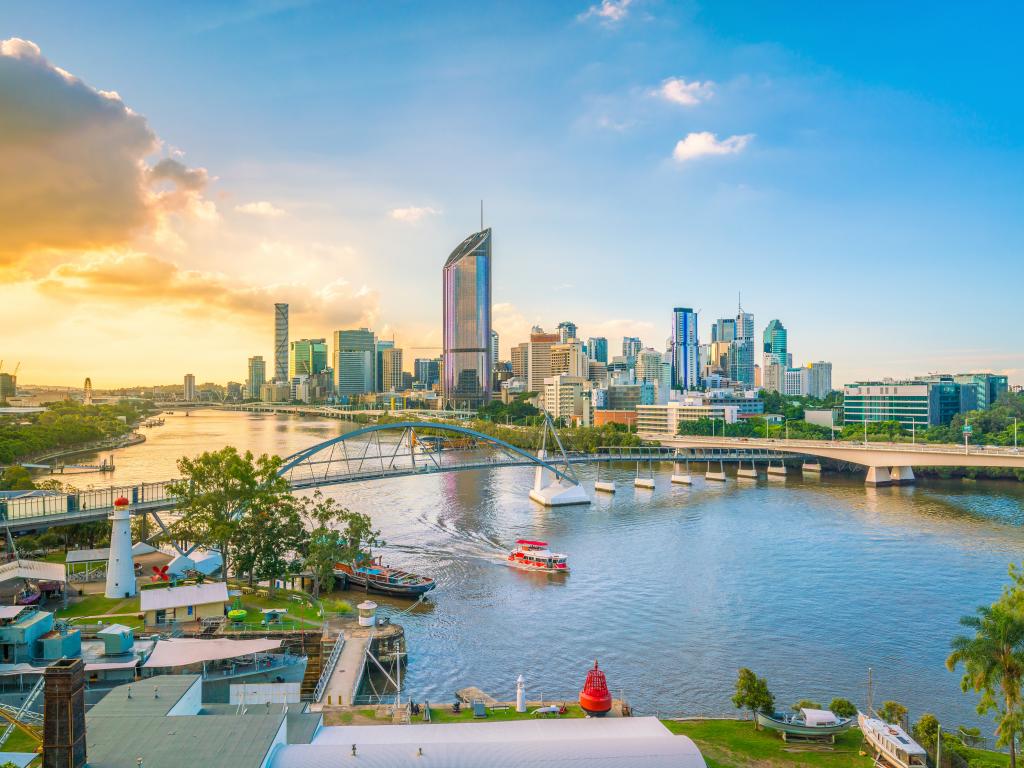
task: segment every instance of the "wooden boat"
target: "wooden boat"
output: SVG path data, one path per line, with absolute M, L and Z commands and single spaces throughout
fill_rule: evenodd
M 855 721 L 854 717 L 840 718 L 830 711 L 806 708 L 802 708 L 798 713 L 791 715 L 780 713 L 769 715 L 759 712 L 755 713 L 756 721 L 759 727 L 780 731 L 785 739 L 789 737 L 810 738 L 826 738 L 834 740 L 835 735 L 843 733 L 853 727 Z
M 432 578 L 414 574 L 382 565 L 380 556 L 373 558 L 367 556 L 356 564 L 346 563 L 335 563 L 334 574 L 347 583 L 366 588 L 367 590 L 400 597 L 417 597 L 435 588 L 436 583 Z
M 509 565 L 525 570 L 553 573 L 568 573 L 567 555 L 552 552 L 547 549 L 547 542 L 519 539 L 516 543 L 516 548 L 510 552 L 507 558 Z
M 927 764 L 927 752 L 900 727 L 869 716 L 863 713 L 858 713 L 858 722 L 865 740 L 883 763 L 894 768 L 925 768 Z

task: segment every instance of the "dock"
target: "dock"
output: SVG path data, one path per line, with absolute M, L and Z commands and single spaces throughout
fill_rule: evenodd
M 366 654 L 369 644 L 373 641 L 389 639 L 402 636 L 405 632 L 401 625 L 388 623 L 370 627 L 363 627 L 354 622 L 347 622 L 339 627 L 329 627 L 327 631 L 335 635 L 335 644 L 339 642 L 344 643 L 319 701 L 313 702 L 309 708 L 314 711 L 321 711 L 328 708 L 353 707 L 354 697 L 366 668 Z

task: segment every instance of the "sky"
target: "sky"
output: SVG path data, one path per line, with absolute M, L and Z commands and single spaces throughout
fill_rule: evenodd
M 494 321 L 504 357 L 535 326 L 575 321 L 581 337 L 606 336 L 613 352 L 626 334 L 664 350 L 675 305 L 698 309 L 703 342 L 714 319 L 735 315 L 740 294 L 760 333 L 773 317 L 787 326 L 794 362 L 833 361 L 833 383 L 938 372 L 995 371 L 1023 384 L 1024 117 L 1018 32 L 1024 9 L 1012 3 L 663 2 L 656 0 L 353 3 L 274 0 L 161 4 L 98 1 L 6 4 L 0 12 L 0 356 L 7 371 L 20 361 L 19 383 L 79 385 L 89 375 L 97 389 L 136 384 L 244 380 L 249 355 L 272 358 L 274 301 L 291 303 L 291 338 L 330 337 L 336 329 L 367 326 L 406 349 L 406 358 L 436 356 L 441 342 L 441 267 L 450 251 L 483 220 L 493 229 Z

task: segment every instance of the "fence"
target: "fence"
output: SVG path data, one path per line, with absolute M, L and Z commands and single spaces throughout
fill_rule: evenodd
M 168 492 L 168 487 L 173 480 L 129 486 L 115 486 L 99 489 L 86 490 L 71 494 L 36 495 L 4 500 L 0 500 L 0 520 L 19 520 L 112 508 L 115 500 L 120 497 L 128 498 L 133 506 L 143 505 L 172 500 L 173 496 Z

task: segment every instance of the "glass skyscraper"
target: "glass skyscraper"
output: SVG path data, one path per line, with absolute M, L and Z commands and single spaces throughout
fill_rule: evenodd
M 442 370 L 444 399 L 457 405 L 478 406 L 489 401 L 491 390 L 492 357 L 491 352 L 491 329 L 492 289 L 491 266 L 492 232 L 487 228 L 468 237 L 454 249 L 443 267 L 443 345 Z
M 697 315 L 691 308 L 677 307 L 673 311 L 671 346 L 672 386 L 681 390 L 695 389 L 699 383 L 699 346 L 697 322 Z
M 375 336 L 372 331 L 364 328 L 355 330 L 337 330 L 334 335 L 334 366 L 335 388 L 339 396 L 359 395 L 373 392 L 375 387 L 375 365 L 376 361 Z
M 606 337 L 589 337 L 587 344 L 587 349 L 590 360 L 604 363 L 608 363 L 608 342 Z
M 289 305 L 285 303 L 275 303 L 275 335 L 274 358 L 274 379 L 278 382 L 288 382 L 289 322 Z
M 787 366 L 788 362 L 787 330 L 778 319 L 773 319 L 766 327 L 763 334 L 763 343 L 764 363 L 766 367 L 771 364 Z
M 290 350 L 288 376 L 289 380 L 297 376 L 310 376 L 323 372 L 328 366 L 328 348 L 326 339 L 300 339 L 290 343 Z

